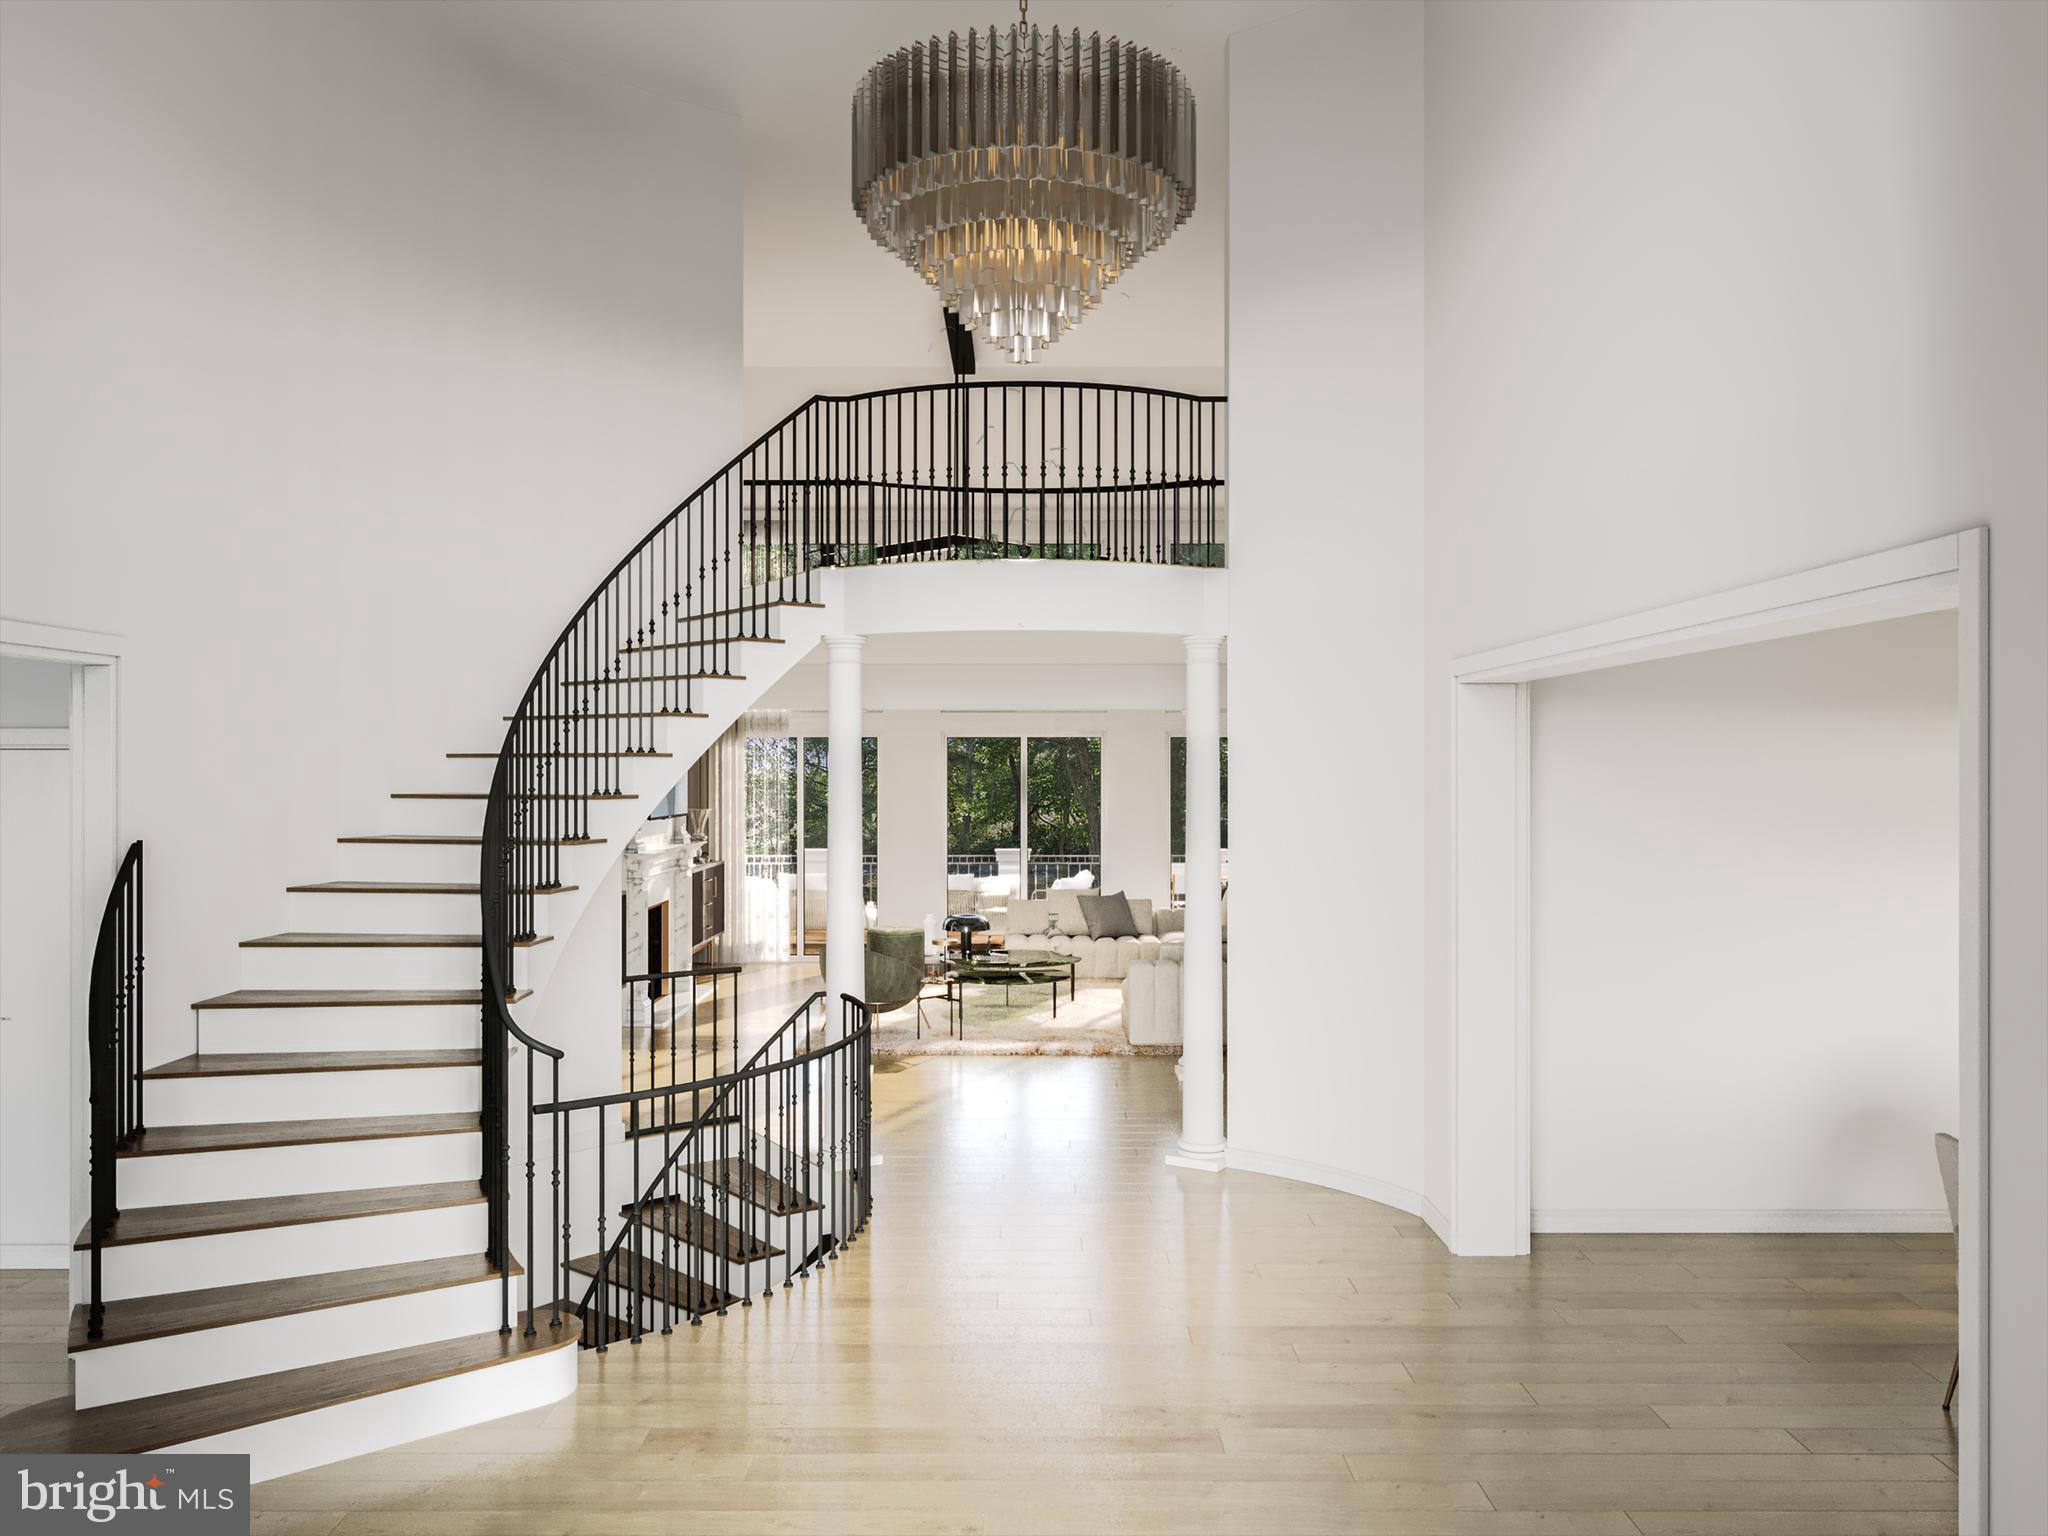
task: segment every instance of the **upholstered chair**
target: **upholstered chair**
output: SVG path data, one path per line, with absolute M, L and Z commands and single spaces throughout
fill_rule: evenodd
M 867 931 L 865 961 L 865 1000 L 876 1016 L 915 1002 L 925 980 L 923 929 L 914 927 L 874 927 Z M 821 970 L 829 963 L 821 952 Z

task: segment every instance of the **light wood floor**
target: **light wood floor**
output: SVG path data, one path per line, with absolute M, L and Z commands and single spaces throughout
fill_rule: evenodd
M 1384 1206 L 1256 1175 L 1179 1173 L 1161 1165 L 1178 1113 L 1169 1060 L 925 1057 L 877 1075 L 878 1204 L 869 1236 L 792 1297 L 583 1361 L 578 1395 L 553 1408 L 261 1486 L 254 1496 L 258 1532 L 575 1533 L 971 1532 L 1576 1533 L 1580 1536 L 1903 1536 L 1954 1530 L 1953 1439 L 1938 1404 L 1954 1342 L 1953 1245 L 1931 1237 L 1549 1237 L 1528 1260 L 1453 1260 L 1418 1221 Z M 62 1384 L 56 1344 L 8 1344 L 7 1382 Z M 0 1324 L 29 1325 L 56 1303 L 15 1289 Z

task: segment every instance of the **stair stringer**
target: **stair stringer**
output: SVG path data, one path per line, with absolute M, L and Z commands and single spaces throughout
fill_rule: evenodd
M 599 846 L 564 850 L 563 880 L 577 889 L 548 897 L 548 920 L 555 942 L 539 947 L 528 959 L 523 985 L 531 994 L 513 1007 L 514 1017 L 525 1027 L 575 929 L 652 809 L 681 781 L 692 764 L 771 688 L 807 657 L 826 633 L 836 632 L 833 604 L 814 607 L 788 606 L 775 610 L 781 644 L 745 646 L 746 677 L 700 684 L 694 703 L 704 718 L 655 721 L 652 735 L 658 749 L 673 755 L 659 764 L 633 764 L 629 799 L 594 803 L 589 820 L 591 836 L 605 840 Z M 475 818 L 481 826 L 481 806 Z

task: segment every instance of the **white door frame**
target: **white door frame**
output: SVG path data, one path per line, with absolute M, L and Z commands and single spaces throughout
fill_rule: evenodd
M 88 1213 L 89 1119 L 87 1109 L 88 1071 L 84 1036 L 92 950 L 113 874 L 123 851 L 118 740 L 119 685 L 124 645 L 121 636 L 0 618 L 0 655 L 69 665 L 74 668 L 67 731 L 71 776 L 71 851 L 72 895 L 70 973 L 71 1092 L 70 1201 L 73 1229 L 82 1226 Z
M 1962 1373 L 1958 1396 L 1960 1528 L 1965 1533 L 1983 1531 L 1988 1497 L 1988 846 L 1988 530 L 1972 529 L 1459 659 L 1452 664 L 1454 953 L 1450 1228 L 1459 1254 L 1524 1254 L 1530 1250 L 1529 685 L 1538 680 L 1928 612 L 1958 613 L 1960 1092 L 1959 1332 Z

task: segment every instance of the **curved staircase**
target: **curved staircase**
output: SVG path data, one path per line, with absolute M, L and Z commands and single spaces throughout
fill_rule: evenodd
M 132 1003 L 95 1054 L 95 1219 L 74 1244 L 73 1396 L 0 1417 L 0 1444 L 12 1451 L 245 1451 L 259 1480 L 535 1406 L 574 1390 L 579 1350 L 753 1303 L 831 1256 L 867 1217 L 865 1030 L 813 998 L 741 1068 L 662 1089 L 562 1100 L 557 1051 L 519 1026 L 516 1005 L 542 987 L 586 903 L 651 809 L 752 701 L 814 647 L 830 618 L 811 575 L 818 567 L 1000 556 L 1213 564 L 1221 548 L 1217 402 L 1158 391 L 1050 384 L 903 390 L 808 402 L 721 470 L 630 552 L 562 633 L 518 704 L 499 749 L 462 741 L 389 798 L 382 826 L 339 829 L 329 867 L 285 891 L 286 928 L 240 943 L 240 989 L 195 1002 L 196 1053 L 145 1067 L 140 1011 L 140 919 L 107 919 L 133 948 Z M 664 1104 L 660 1135 L 624 1136 L 618 1107 L 636 1099 Z M 572 1185 L 594 1219 L 572 1215 Z

